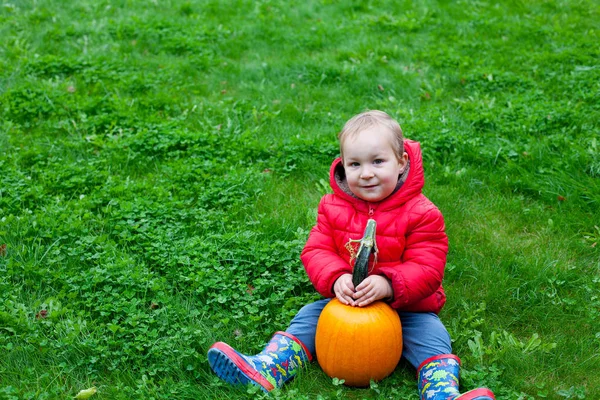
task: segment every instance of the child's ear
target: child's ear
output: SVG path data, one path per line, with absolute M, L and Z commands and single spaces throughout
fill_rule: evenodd
M 402 156 L 398 161 L 400 168 L 400 173 L 402 173 L 405 171 L 406 167 L 408 164 L 408 155 L 405 151 Z

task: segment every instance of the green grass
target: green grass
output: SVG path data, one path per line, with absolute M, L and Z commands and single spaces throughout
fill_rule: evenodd
M 330 162 L 338 153 L 335 134 L 349 117 L 366 109 L 382 109 L 398 119 L 408 137 L 422 142 L 427 178 L 425 192 L 444 213 L 451 245 L 445 283 L 449 301 L 440 316 L 452 333 L 454 350 L 463 360 L 463 388 L 490 386 L 500 399 L 595 399 L 599 396 L 600 312 L 600 71 L 599 31 L 600 7 L 593 1 L 321 1 L 22 1 L 0 4 L 0 246 L 0 330 L 0 399 L 65 399 L 95 384 L 98 399 L 147 399 L 260 398 L 256 389 L 227 387 L 210 372 L 205 353 L 214 340 L 226 340 L 244 352 L 257 352 L 274 331 L 284 329 L 301 305 L 318 298 L 305 275 L 298 257 L 313 222 Z M 413 368 L 401 362 L 393 375 L 365 390 L 335 385 L 315 364 L 270 398 L 390 398 L 417 399 Z

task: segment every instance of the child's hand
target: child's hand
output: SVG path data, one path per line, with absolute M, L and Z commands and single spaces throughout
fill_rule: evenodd
M 354 295 L 354 286 L 352 282 L 352 274 L 342 274 L 336 281 L 333 288 L 335 294 L 337 299 L 342 303 L 348 305 L 354 306 L 355 302 L 352 296 Z
M 353 296 L 356 306 L 361 307 L 368 305 L 375 301 L 386 298 L 389 298 L 393 296 L 393 289 L 388 279 L 379 275 L 370 275 L 357 286 L 356 291 Z

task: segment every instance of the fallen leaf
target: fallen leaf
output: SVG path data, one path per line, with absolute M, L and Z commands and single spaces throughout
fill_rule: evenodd
M 566 199 L 564 196 L 558 195 L 557 198 L 557 200 L 562 202 L 567 200 Z
M 379 88 L 377 89 L 383 92 L 384 90 L 383 86 L 379 84 L 377 87 Z
M 597 244 L 597 242 L 595 242 L 590 246 L 593 248 L 595 248 Z
M 223 89 L 223 91 L 222 89 L 220 93 L 222 94 L 226 94 L 227 92 L 227 90 Z
M 48 314 L 47 310 L 43 309 L 36 314 L 36 319 L 42 319 L 46 318 Z
M 95 386 L 88 389 L 82 390 L 73 398 L 80 400 L 84 400 L 87 399 L 96 393 L 97 393 L 97 389 Z
M 0 256 L 5 257 L 6 257 L 7 253 L 7 246 L 6 244 L 2 244 L 1 246 L 0 244 Z
M 247 287 L 246 291 L 248 294 L 252 294 L 255 290 L 255 289 L 256 288 L 251 285 L 247 285 Z
M 158 309 L 159 307 L 159 305 L 157 303 L 153 302 L 152 302 L 149 307 L 152 310 Z

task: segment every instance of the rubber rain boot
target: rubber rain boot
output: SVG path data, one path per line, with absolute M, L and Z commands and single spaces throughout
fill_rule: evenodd
M 459 384 L 460 360 L 457 356 L 450 354 L 445 354 L 432 357 L 424 361 L 419 367 L 417 371 L 420 400 L 495 400 L 493 392 L 486 388 L 478 388 L 462 394 L 459 391 Z
M 218 342 L 212 345 L 208 352 L 208 360 L 211 368 L 219 378 L 233 385 L 242 384 L 251 384 L 258 385 L 266 392 L 279 388 L 287 381 L 294 377 L 303 366 L 312 360 L 311 354 L 297 338 L 289 333 L 280 331 L 275 334 L 261 353 L 253 356 L 248 356 L 240 353 L 224 342 Z

